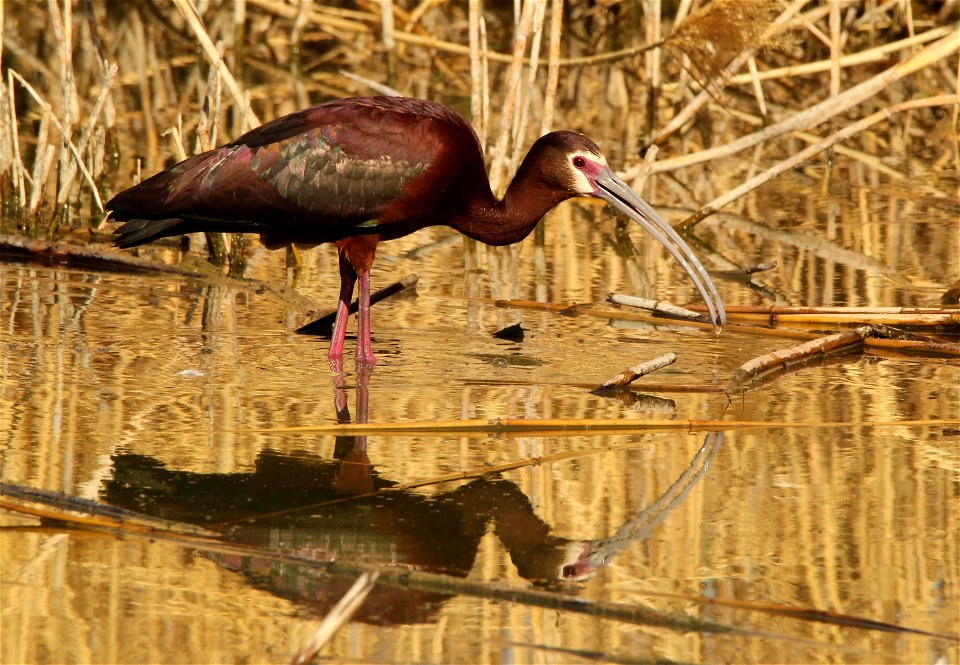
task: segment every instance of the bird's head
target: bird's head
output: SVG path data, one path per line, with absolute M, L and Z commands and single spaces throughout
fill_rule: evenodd
M 605 157 L 598 146 L 590 139 L 578 133 L 566 131 L 555 131 L 547 134 L 538 139 L 530 149 L 526 162 L 534 167 L 543 186 L 563 192 L 570 196 L 595 196 L 596 188 L 592 181 L 605 170 L 610 170 Z
M 662 244 L 681 265 L 695 284 L 706 305 L 712 322 L 719 327 L 727 322 L 724 306 L 708 274 L 690 247 L 670 225 L 648 204 L 614 173 L 599 147 L 590 139 L 574 132 L 558 131 L 543 136 L 531 147 L 530 155 L 535 155 L 540 178 L 544 186 L 566 192 L 573 196 L 588 196 L 602 199 L 628 216 Z

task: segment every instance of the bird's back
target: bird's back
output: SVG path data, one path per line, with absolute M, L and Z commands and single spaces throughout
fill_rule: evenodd
M 464 197 L 460 183 L 485 176 L 481 152 L 475 135 L 464 119 L 445 106 L 427 101 L 393 97 L 338 99 L 278 118 L 243 135 L 232 143 L 188 159 L 117 195 L 107 205 L 113 220 L 164 220 L 163 233 L 128 237 L 127 246 L 190 230 L 231 230 L 259 232 L 270 247 L 295 242 L 324 242 L 364 232 L 395 238 L 419 226 L 445 221 L 438 217 L 455 214 L 458 201 Z

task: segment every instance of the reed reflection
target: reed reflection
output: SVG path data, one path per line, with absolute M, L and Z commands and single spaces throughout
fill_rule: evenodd
M 514 481 L 496 476 L 478 478 L 450 490 L 429 495 L 400 487 L 396 481 L 383 477 L 369 461 L 366 436 L 336 436 L 332 460 L 310 453 L 259 452 L 253 471 L 237 473 L 196 473 L 171 469 L 155 458 L 134 454 L 113 455 L 113 477 L 105 483 L 101 495 L 108 503 L 171 520 L 200 524 L 223 532 L 229 539 L 321 561 L 336 560 L 385 567 L 402 566 L 464 578 L 472 571 L 482 537 L 490 530 L 497 536 L 521 576 L 542 587 L 559 587 L 571 591 L 631 544 L 647 537 L 703 476 L 722 442 L 722 434 L 711 433 L 676 482 L 659 498 L 606 538 L 580 541 L 559 536 L 537 514 L 529 498 Z M 224 568 L 243 575 L 250 584 L 319 614 L 325 614 L 354 581 L 263 557 L 207 554 L 208 558 Z M 377 586 L 355 619 L 376 624 L 430 622 L 449 594 L 384 586 Z M 339 422 L 350 422 L 346 377 L 335 379 L 334 398 Z M 356 388 L 357 422 L 364 422 L 369 401 L 366 386 L 369 375 L 359 376 Z

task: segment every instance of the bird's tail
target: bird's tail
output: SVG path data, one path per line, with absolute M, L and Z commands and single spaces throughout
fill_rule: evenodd
M 126 248 L 138 246 L 159 238 L 177 235 L 188 232 L 180 229 L 185 221 L 179 218 L 152 220 L 144 219 L 135 219 L 128 221 L 114 231 L 114 243 L 117 247 Z
M 138 246 L 157 239 L 200 231 L 248 232 L 257 230 L 251 222 L 246 222 L 217 218 L 215 209 L 205 211 L 207 194 L 197 184 L 208 171 L 210 163 L 217 159 L 220 151 L 213 151 L 192 157 L 114 196 L 105 206 L 109 213 L 108 222 L 125 222 L 114 231 L 116 246 L 123 248 Z
M 204 218 L 184 218 L 179 217 L 162 219 L 130 219 L 123 224 L 114 231 L 114 243 L 117 247 L 126 248 L 138 246 L 160 238 L 187 234 L 197 232 L 256 233 L 263 232 L 257 223 L 252 222 L 219 220 Z

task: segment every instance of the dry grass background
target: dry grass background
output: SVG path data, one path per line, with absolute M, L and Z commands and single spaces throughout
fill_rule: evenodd
M 188 153 L 218 145 L 267 119 L 331 97 L 374 94 L 382 83 L 408 95 L 447 101 L 471 119 L 486 144 L 494 188 L 503 188 L 531 140 L 550 128 L 571 127 L 602 136 L 610 156 L 641 186 L 649 172 L 673 173 L 700 206 L 707 203 L 697 184 L 709 168 L 694 164 L 736 153 L 763 141 L 768 155 L 788 156 L 863 117 L 909 100 L 916 106 L 858 138 L 888 144 L 894 154 L 933 161 L 938 169 L 957 167 L 957 70 L 948 55 L 957 49 L 957 2 L 927 3 L 730 0 L 666 3 L 622 0 L 591 4 L 541 0 L 525 2 L 314 2 L 310 0 L 83 2 L 5 0 L 1 27 L 3 84 L 0 88 L 0 172 L 5 226 L 33 236 L 101 226 L 103 199 Z M 712 188 L 722 194 L 756 172 L 745 158 L 737 173 L 711 174 Z M 873 168 L 883 168 L 871 150 L 846 147 Z M 801 133 L 817 125 L 819 136 Z

